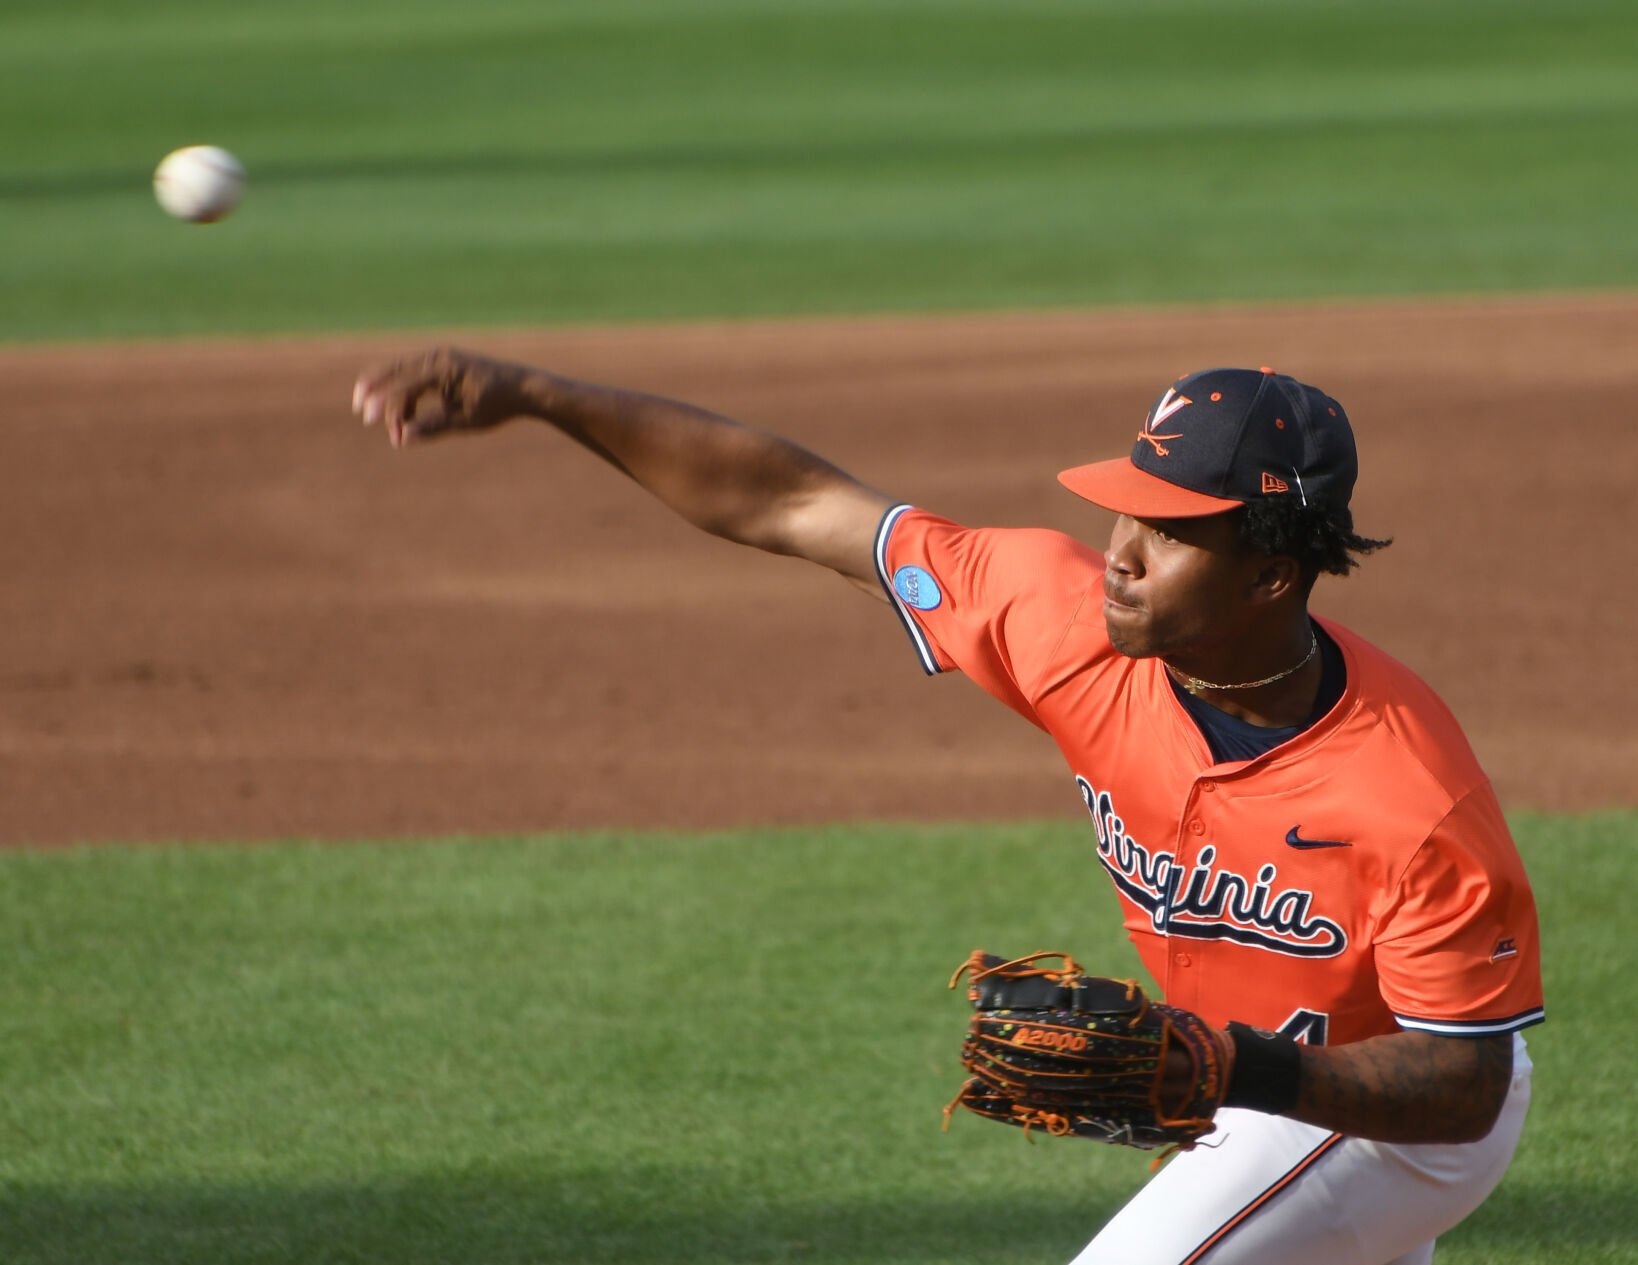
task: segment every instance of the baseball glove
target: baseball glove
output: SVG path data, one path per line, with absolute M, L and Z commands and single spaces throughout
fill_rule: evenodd
M 962 1063 L 972 1075 L 945 1111 L 946 1127 L 957 1104 L 992 1120 L 1054 1135 L 1075 1135 L 1145 1149 L 1166 1146 L 1188 1148 L 1215 1128 L 1212 1118 L 1223 1099 L 1232 1064 L 1232 1043 L 1190 1012 L 1150 1002 L 1137 982 L 1089 976 L 1066 954 L 1042 952 L 1011 960 L 976 949 L 950 980 L 952 989 L 968 974 L 968 994 L 976 1011 L 962 1047 Z M 1191 1072 L 1185 1077 L 1174 1049 L 1186 1055 Z M 1061 968 L 1043 967 L 1042 959 L 1059 959 Z

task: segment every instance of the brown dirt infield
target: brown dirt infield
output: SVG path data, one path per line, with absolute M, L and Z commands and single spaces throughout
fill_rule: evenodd
M 1079 813 L 1072 784 L 1048 741 L 959 679 L 924 680 L 890 610 L 805 565 L 739 550 L 684 529 L 612 471 L 538 427 L 396 453 L 349 415 L 350 382 L 361 364 L 433 341 L 414 336 L 0 349 L 10 399 L 0 426 L 0 572 L 5 578 L 0 670 L 0 842 L 392 836 L 610 825 L 689 827 L 845 819 L 1002 819 Z M 1636 803 L 1634 482 L 1638 467 L 1638 296 L 634 328 L 466 335 L 463 342 L 575 373 L 680 395 L 795 437 L 883 490 L 970 522 L 1055 525 L 1101 544 L 1108 520 L 1056 487 L 1060 467 L 1122 452 L 1156 389 L 1178 373 L 1215 363 L 1271 364 L 1324 385 L 1349 404 L 1363 451 L 1358 526 L 1398 541 L 1347 581 L 1323 581 L 1315 605 L 1375 639 L 1430 678 L 1460 716 L 1508 805 L 1563 808 Z

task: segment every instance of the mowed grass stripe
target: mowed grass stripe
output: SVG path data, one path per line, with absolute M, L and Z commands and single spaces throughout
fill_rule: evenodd
M 0 178 L 1 286 L 20 300 L 0 308 L 0 338 L 497 323 L 1630 285 L 1638 283 L 1638 171 L 1615 160 L 1638 123 L 1638 17 L 1629 5 L 1395 5 L 1064 3 L 743 4 L 700 0 L 567 6 L 472 0 L 456 25 L 440 5 L 215 5 L 179 0 L 162 6 L 25 5 L 0 49 L 0 131 L 10 158 Z M 203 139 L 234 148 L 251 168 L 250 198 L 229 223 L 203 230 L 166 221 L 148 195 L 151 167 L 170 147 Z
M 1033 1261 L 1065 1258 L 1146 1174 L 1138 1154 L 1076 1143 L 1025 1145 L 1018 1134 L 966 1117 L 941 1136 L 938 1112 L 961 1079 L 953 1059 L 964 1007 L 942 984 L 974 944 L 1016 952 L 1061 946 L 1116 974 L 1136 970 L 1082 822 L 998 827 L 857 827 L 681 837 L 602 835 L 342 847 L 102 848 L 0 855 L 0 914 L 10 967 L 0 988 L 0 1258 L 10 1262 L 510 1261 Z M 1622 895 L 1633 884 L 1638 813 L 1515 820 L 1541 898 L 1551 1021 L 1531 1034 L 1538 1097 L 1523 1151 L 1503 1191 L 1441 1249 L 1443 1262 L 1616 1261 L 1638 1240 L 1638 1216 L 1622 1191 L 1637 1156 L 1622 1114 L 1636 1020 L 1625 1006 Z

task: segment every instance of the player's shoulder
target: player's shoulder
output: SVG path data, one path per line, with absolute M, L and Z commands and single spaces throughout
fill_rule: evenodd
M 1364 637 L 1333 621 L 1320 619 L 1326 631 L 1343 650 L 1349 671 L 1347 696 L 1351 698 L 1354 713 L 1378 735 L 1377 758 L 1395 763 L 1404 774 L 1419 772 L 1439 789 L 1436 793 L 1456 801 L 1487 780 L 1461 724 L 1448 704 L 1417 671 Z
M 969 526 L 911 505 L 898 505 L 886 511 L 878 535 L 883 546 L 890 542 L 902 548 L 933 550 L 961 559 L 1004 559 L 1010 563 L 1041 571 L 1056 569 L 1103 571 L 1103 554 L 1083 541 L 1058 530 L 1039 527 Z
M 940 592 L 995 611 L 1024 608 L 1037 611 L 1077 608 L 1087 593 L 1102 585 L 1105 558 L 1085 542 L 1049 528 L 974 528 L 905 505 L 886 514 L 876 541 L 876 561 L 883 585 L 902 594 L 907 585 L 916 585 L 921 603 Z M 917 610 L 930 610 L 912 599 Z
M 944 625 L 953 619 L 982 618 L 1015 648 L 1027 629 L 1031 639 L 1045 637 L 1053 644 L 1086 603 L 1088 594 L 1101 592 L 1104 564 L 1100 552 L 1064 533 L 1043 528 L 970 527 L 906 505 L 887 511 L 878 537 L 876 555 L 879 578 L 892 600 L 918 613 L 921 619 Z

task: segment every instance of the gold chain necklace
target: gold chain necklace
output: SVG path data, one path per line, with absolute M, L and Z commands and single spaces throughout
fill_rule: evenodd
M 1218 684 L 1205 681 L 1172 668 L 1168 664 L 1168 669 L 1180 677 L 1182 686 L 1191 693 L 1198 693 L 1202 690 L 1244 690 L 1260 687 L 1277 682 L 1297 672 L 1313 659 L 1318 650 L 1317 634 L 1311 627 L 1311 645 L 1304 657 L 1294 665 L 1280 672 L 1258 680 L 1234 684 Z

